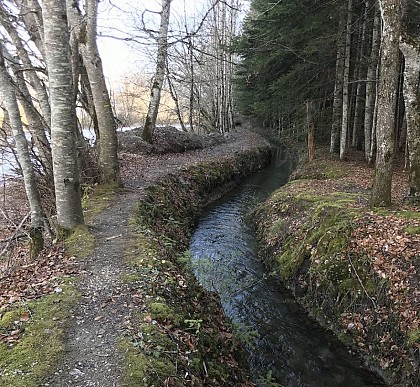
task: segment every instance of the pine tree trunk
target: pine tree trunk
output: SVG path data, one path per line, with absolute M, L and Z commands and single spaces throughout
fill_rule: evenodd
M 364 143 L 365 157 L 368 162 L 370 158 L 371 146 L 373 132 L 374 114 L 377 86 L 377 72 L 379 56 L 380 21 L 380 16 L 378 11 L 375 6 L 374 23 L 372 33 L 372 43 L 370 56 L 367 75 L 365 107 L 364 128 L 364 137 L 365 141 Z
M 343 86 L 342 105 L 343 103 L 342 112 L 341 132 L 340 137 L 340 158 L 342 161 L 345 157 L 347 145 L 347 140 L 349 116 L 349 81 L 350 65 L 351 43 L 351 34 L 352 12 L 352 0 L 348 0 L 348 8 L 346 29 L 345 52 L 345 56 L 343 74 Z
M 374 180 L 372 189 L 371 204 L 374 206 L 389 206 L 391 203 L 391 194 L 392 172 L 394 156 L 394 148 L 396 96 L 399 68 L 399 41 L 401 29 L 402 9 L 402 0 L 381 0 L 379 1 L 383 23 L 383 31 L 381 45 L 381 75 L 379 83 L 378 96 L 377 148 Z
M 400 44 L 400 48 L 405 58 L 404 81 L 404 98 L 406 115 L 407 131 L 407 141 L 409 156 L 408 155 L 409 165 L 409 195 L 413 197 L 420 197 L 420 92 L 419 85 L 420 63 L 420 40 L 412 39 L 404 39 Z
M 65 0 L 43 0 L 43 13 L 46 57 L 47 63 L 51 105 L 51 136 L 56 203 L 58 225 L 65 229 L 72 229 L 77 225 L 84 223 L 80 195 L 80 181 L 77 166 L 75 136 L 75 117 L 76 113 L 73 94 L 73 79 L 71 69 L 71 65 L 69 41 L 70 41 Z
M 364 14 L 361 27 L 361 35 L 359 49 L 357 71 L 357 81 L 355 97 L 354 115 L 352 137 L 352 147 L 360 149 L 363 140 L 362 135 L 363 137 L 362 123 L 364 119 L 364 104 L 366 88 L 366 84 L 365 80 L 367 75 L 367 67 L 365 63 L 366 49 L 367 44 L 366 33 L 368 26 L 368 22 L 369 10 L 371 6 L 371 1 L 366 0 Z
M 167 40 L 169 21 L 171 0 L 162 0 L 162 6 L 161 19 L 158 42 L 158 47 L 156 67 L 153 83 L 152 83 L 150 99 L 148 110 L 142 135 L 142 139 L 152 144 L 153 138 L 153 133 L 155 129 L 158 113 L 162 88 L 165 74 L 165 66 L 167 55 L 167 51 L 168 47 Z
M 9 116 L 11 126 L 16 148 L 18 160 L 21 167 L 23 176 L 25 189 L 29 204 L 31 213 L 31 258 L 36 257 L 43 247 L 43 232 L 44 214 L 36 181 L 35 174 L 31 161 L 28 145 L 23 129 L 20 113 L 12 81 L 7 71 L 2 53 L 3 48 L 0 43 L 0 91 L 3 97 L 4 103 Z
M 314 131 L 314 126 L 313 109 L 314 111 L 313 101 L 308 101 L 306 102 L 307 124 L 307 147 L 308 161 L 312 161 L 314 159 L 315 155 Z
M 334 94 L 333 105 L 332 122 L 330 144 L 330 153 L 339 153 L 340 149 L 340 130 L 342 117 L 343 99 L 343 83 L 345 52 L 345 40 L 346 36 L 344 32 L 345 18 L 346 16 L 344 12 L 340 19 L 339 28 L 339 38 L 337 44 L 336 72 L 335 79 Z

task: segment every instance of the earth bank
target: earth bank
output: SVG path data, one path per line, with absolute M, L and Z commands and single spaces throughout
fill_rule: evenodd
M 359 158 L 344 163 L 332 158 L 325 153 L 312 162 L 300 166 L 289 183 L 272 194 L 270 198 L 257 209 L 254 218 L 260 242 L 260 256 L 273 275 L 295 294 L 297 299 L 311 315 L 323 325 L 331 330 L 347 345 L 362 356 L 369 367 L 381 374 L 390 386 L 418 386 L 420 337 L 419 330 L 419 294 L 420 216 L 416 205 L 403 202 L 401 192 L 407 187 L 401 170 L 396 177 L 393 194 L 396 205 L 390 209 L 375 209 L 367 207 L 371 172 Z
M 198 285 L 190 268 L 187 249 L 190 233 L 203 208 L 235 185 L 244 177 L 264 166 L 270 159 L 270 149 L 265 146 L 234 155 L 226 160 L 197 164 L 167 177 L 147 189 L 145 197 L 140 203 L 133 223 L 136 238 L 126 255 L 136 270 L 136 275 L 126 280 L 138 283 L 147 300 L 145 308 L 135 316 L 134 331 L 122 341 L 128 364 L 125 381 L 128 385 L 215 386 L 239 386 L 252 385 L 245 369 L 245 359 L 239 342 L 232 332 L 232 328 L 224 316 L 219 300 L 214 294 L 210 294 Z M 147 278 L 148 282 L 146 289 L 141 285 Z

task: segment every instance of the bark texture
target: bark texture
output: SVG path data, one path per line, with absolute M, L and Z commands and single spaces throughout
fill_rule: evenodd
M 420 87 L 419 77 L 420 71 L 420 40 L 410 39 L 404 39 L 400 44 L 400 48 L 404 55 L 405 62 L 403 90 L 404 88 L 404 98 L 406 115 L 408 155 L 409 167 L 409 195 L 417 198 L 420 194 Z
M 341 131 L 340 138 L 340 158 L 342 161 L 345 157 L 347 145 L 348 124 L 349 120 L 349 80 L 350 66 L 351 44 L 351 37 L 352 15 L 352 0 L 348 0 L 347 19 L 346 28 L 345 51 L 345 55 L 343 73 L 343 81 L 342 104 L 343 104 L 342 111 Z
M 160 102 L 161 92 L 164 80 L 168 45 L 167 40 L 169 21 L 171 0 L 163 0 L 162 5 L 161 20 L 158 41 L 158 47 L 156 69 L 152 85 L 149 105 L 142 134 L 142 139 L 150 143 L 152 142 L 152 136 L 155 128 Z
M 97 20 L 98 4 L 97 0 L 86 0 L 86 14 L 82 16 L 76 1 L 67 0 L 67 7 L 69 15 L 70 23 L 77 36 L 80 50 L 87 73 L 95 109 L 99 135 L 98 141 L 99 147 L 99 162 L 101 178 L 102 183 L 120 183 L 119 166 L 117 154 L 117 147 L 116 124 L 104 75 L 103 70 L 102 62 L 96 42 L 97 34 Z
M 365 105 L 364 130 L 364 140 L 365 138 L 364 147 L 366 160 L 369 161 L 369 157 L 371 150 L 372 142 L 372 138 L 374 134 L 373 128 L 377 87 L 377 71 L 379 55 L 380 29 L 380 16 L 378 11 L 375 6 L 374 23 L 372 33 L 372 42 L 367 74 L 366 94 Z
M 76 225 L 84 223 L 80 197 L 80 183 L 77 165 L 75 139 L 75 113 L 76 115 L 73 93 L 73 81 L 71 65 L 69 41 L 70 41 L 65 0 L 43 0 L 44 35 L 51 104 L 51 130 L 53 165 L 57 215 L 58 225 L 66 229 L 73 229 Z
M 31 253 L 32 257 L 36 256 L 43 247 L 43 241 L 42 232 L 44 220 L 44 214 L 36 181 L 35 174 L 31 161 L 28 145 L 23 129 L 19 108 L 12 80 L 7 71 L 2 51 L 3 47 L 0 43 L 0 91 L 2 95 L 5 106 L 8 112 L 13 135 L 15 142 L 18 160 L 22 171 L 25 189 L 29 204 L 31 213 L 31 235 L 33 243 L 31 245 Z
M 336 69 L 334 92 L 333 105 L 332 122 L 330 144 L 330 153 L 339 153 L 340 149 L 340 132 L 343 102 L 343 86 L 344 80 L 343 76 L 345 53 L 345 37 L 344 28 L 345 24 L 344 19 L 345 15 L 344 12 L 340 20 L 339 30 L 340 34 L 337 46 Z
M 403 2 L 402 0 L 381 0 L 379 2 L 383 24 L 383 30 L 381 44 L 381 75 L 379 83 L 378 98 L 377 139 L 377 146 L 374 181 L 372 189 L 371 204 L 374 206 L 389 206 L 391 203 L 391 194 L 392 172 L 394 156 L 395 118 L 396 98 L 399 70 L 399 41 L 401 29 Z

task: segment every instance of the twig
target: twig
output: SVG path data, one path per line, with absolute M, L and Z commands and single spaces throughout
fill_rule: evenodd
M 122 234 L 118 234 L 120 235 L 110 236 L 112 237 L 107 237 L 105 240 L 107 241 L 121 237 L 122 237 Z
M 16 240 L 24 238 L 28 236 L 27 234 L 22 234 L 18 235 L 14 235 L 4 239 L 0 240 L 0 244 L 1 244 L 12 241 L 12 240 Z
M 9 238 L 9 240 L 4 248 L 0 253 L 0 256 L 2 256 L 8 249 L 12 241 L 17 239 L 17 234 L 23 226 L 26 221 L 30 215 L 30 211 L 29 211 L 22 220 L 16 228 L 12 236 L 12 237 Z M 7 218 L 2 210 L 3 215 Z M 11 262 L 8 262 L 8 267 L 10 263 Z
M 348 260 L 359 282 L 365 294 L 372 303 L 376 311 L 377 307 L 376 303 L 373 298 L 369 295 L 358 274 L 356 269 L 353 264 L 351 260 L 350 255 L 348 255 Z

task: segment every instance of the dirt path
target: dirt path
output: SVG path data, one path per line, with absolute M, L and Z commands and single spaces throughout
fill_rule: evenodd
M 134 309 L 130 285 L 121 280 L 121 276 L 130 271 L 123 259 L 130 236 L 129 219 L 133 215 L 136 203 L 142 198 L 144 188 L 165 175 L 197 162 L 218 159 L 260 143 L 264 140 L 254 134 L 239 132 L 232 136 L 228 143 L 198 151 L 187 152 L 182 154 L 158 156 L 126 155 L 122 158 L 122 174 L 125 188 L 117 197 L 113 204 L 96 217 L 92 224 L 92 232 L 96 239 L 96 246 L 92 257 L 86 261 L 85 268 L 78 281 L 78 287 L 82 295 L 82 299 L 73 310 L 71 319 L 68 324 L 66 342 L 65 357 L 50 379 L 42 385 L 55 387 L 64 386 L 82 387 L 95 386 L 102 387 L 121 386 L 120 381 L 122 365 L 122 355 L 118 349 L 118 340 L 127 328 L 130 320 L 130 314 Z

